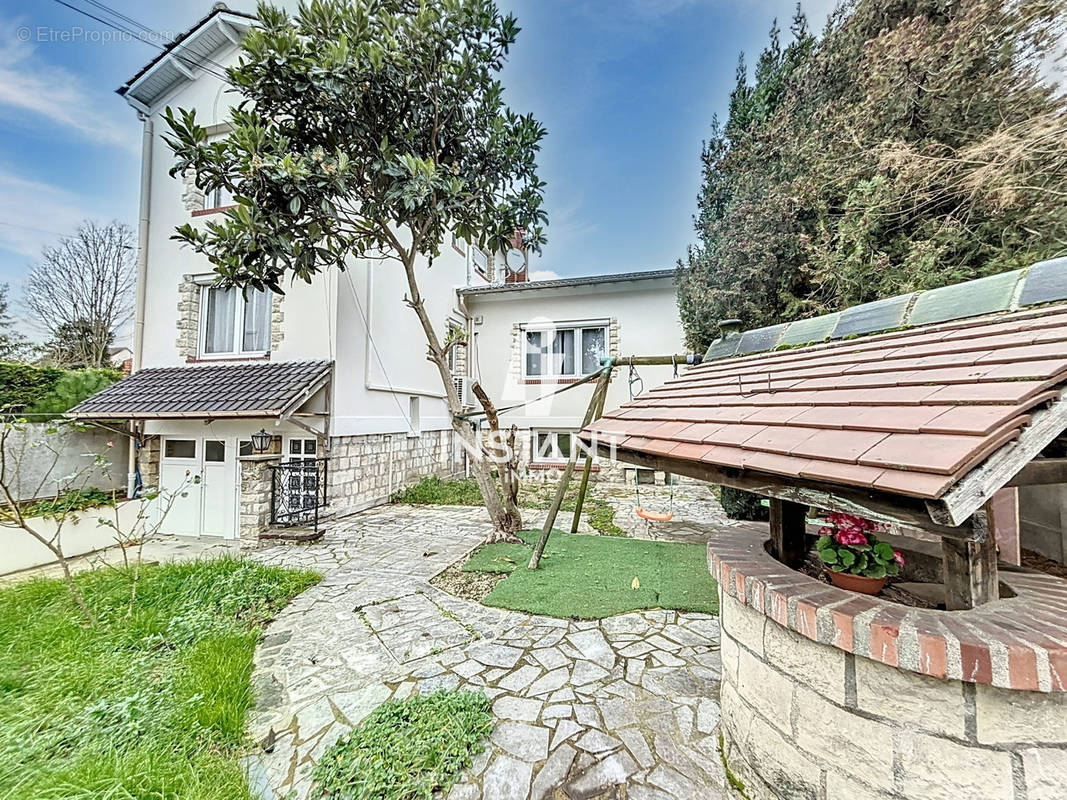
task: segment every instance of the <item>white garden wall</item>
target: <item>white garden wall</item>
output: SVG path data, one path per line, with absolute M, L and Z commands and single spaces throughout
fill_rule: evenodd
M 118 525 L 122 531 L 130 531 L 135 524 L 141 503 L 146 501 L 123 501 L 116 506 L 103 506 L 75 513 L 64 523 L 60 540 L 65 556 L 69 558 L 83 555 L 116 545 L 114 528 L 97 524 L 100 517 L 114 523 L 118 514 Z M 54 558 L 51 552 L 24 530 L 0 526 L 0 534 L 3 544 L 0 548 L 0 576 L 53 563 Z M 49 539 L 55 535 L 57 528 L 57 521 L 44 517 L 37 517 L 28 521 L 37 533 Z

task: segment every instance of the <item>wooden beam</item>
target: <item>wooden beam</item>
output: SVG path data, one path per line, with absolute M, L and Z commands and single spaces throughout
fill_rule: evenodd
M 942 537 L 943 575 L 947 610 L 966 610 L 991 602 L 999 597 L 996 541 L 989 530 L 986 512 L 981 511 L 974 513 L 971 524 L 974 535 L 969 541 Z
M 1016 476 L 1007 482 L 1006 486 L 1011 487 L 1067 483 L 1067 458 L 1037 458 L 1024 466 Z
M 702 363 L 703 354 L 674 354 L 659 356 L 621 356 L 612 358 L 614 367 L 625 366 L 658 366 L 676 365 L 680 367 L 696 365 Z
M 798 480 L 790 480 L 763 473 L 751 472 L 666 456 L 659 456 L 598 443 L 598 450 L 605 458 L 621 460 L 651 469 L 682 475 L 711 483 L 729 486 L 762 495 L 816 507 L 857 514 L 873 520 L 922 530 L 940 536 L 954 538 L 968 538 L 973 534 L 968 526 L 956 527 L 937 524 L 931 520 L 922 501 L 901 496 L 834 487 Z
M 797 567 L 802 563 L 807 552 L 806 529 L 806 518 L 807 506 L 773 497 L 770 501 L 770 530 L 773 555 L 781 562 L 791 567 Z
M 1034 411 L 1029 425 L 1023 430 L 1018 439 L 1002 447 L 977 467 L 965 475 L 939 500 L 927 502 L 930 516 L 936 523 L 944 525 L 961 525 L 990 499 L 996 491 L 1004 487 L 1067 428 L 1067 399 L 1058 399 L 1047 408 Z

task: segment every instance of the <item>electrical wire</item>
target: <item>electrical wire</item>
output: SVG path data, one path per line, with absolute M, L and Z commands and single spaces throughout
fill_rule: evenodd
M 53 0 L 58 4 L 121 33 L 124 33 L 136 40 L 165 53 L 172 42 L 166 46 L 161 45 L 154 41 L 142 37 L 137 31 L 103 18 L 63 0 Z M 228 80 L 224 72 L 220 73 L 209 68 L 202 62 L 206 62 L 224 70 L 229 69 L 207 57 L 202 57 L 201 62 L 194 61 L 181 54 L 174 54 L 174 57 L 187 66 L 198 66 L 206 72 L 222 80 Z M 100 3 L 93 4 L 120 18 L 125 16 Z M 157 36 L 161 34 L 138 23 L 134 23 L 145 32 L 150 32 Z M 89 3 L 93 0 L 85 0 Z

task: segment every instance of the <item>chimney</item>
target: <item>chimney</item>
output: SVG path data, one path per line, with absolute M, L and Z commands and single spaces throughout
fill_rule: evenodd
M 728 339 L 741 334 L 742 322 L 738 319 L 726 319 L 719 321 L 718 326 L 723 340 Z

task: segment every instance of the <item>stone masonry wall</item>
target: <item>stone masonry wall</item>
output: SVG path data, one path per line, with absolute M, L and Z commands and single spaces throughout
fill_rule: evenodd
M 240 492 L 238 500 L 239 530 L 240 545 L 242 549 L 254 548 L 258 543 L 260 534 L 269 527 L 271 516 L 270 502 L 272 477 L 271 466 L 280 463 L 282 457 L 277 454 L 241 457 L 239 461 L 240 479 Z
M 744 786 L 744 793 L 732 788 L 731 797 L 764 800 L 1053 800 L 1067 795 L 1067 694 L 1012 690 L 925 676 L 890 666 L 801 636 L 720 590 L 723 671 L 721 695 L 723 751 L 729 769 Z
M 157 435 L 146 438 L 137 454 L 137 462 L 141 476 L 142 486 L 158 488 L 160 477 L 161 440 Z
M 412 437 L 402 433 L 336 437 L 331 440 L 329 456 L 329 509 L 330 513 L 354 511 L 388 502 L 393 493 L 427 476 L 451 476 L 453 471 L 453 432 L 449 430 L 423 432 L 422 436 Z

